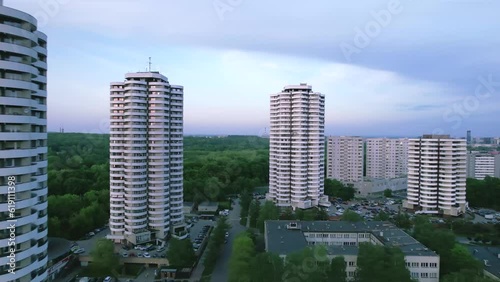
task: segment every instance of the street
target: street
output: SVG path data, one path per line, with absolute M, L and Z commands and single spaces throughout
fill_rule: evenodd
M 217 260 L 217 262 L 214 271 L 213 270 L 211 281 L 217 282 L 221 281 L 228 281 L 228 277 L 229 261 L 231 255 L 232 247 L 233 242 L 235 237 L 240 233 L 246 230 L 246 227 L 240 225 L 239 221 L 240 219 L 240 212 L 241 208 L 238 198 L 233 206 L 233 210 L 230 211 L 228 218 L 228 222 L 231 226 L 229 233 L 228 242 L 223 247 L 221 254 Z

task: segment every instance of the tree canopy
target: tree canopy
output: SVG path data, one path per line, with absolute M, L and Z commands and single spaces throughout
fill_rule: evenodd
M 330 179 L 326 178 L 324 182 L 324 194 L 333 197 L 338 197 L 345 201 L 347 201 L 353 199 L 355 194 L 355 190 L 353 186 L 354 185 L 348 184 L 350 185 L 345 185 L 341 182 L 335 179 Z
M 500 201 L 497 199 L 500 199 L 500 179 L 492 177 L 487 176 L 484 180 L 480 180 L 468 178 L 466 182 L 466 194 L 467 200 L 472 207 L 476 207 L 489 208 L 496 210 L 500 210 Z
M 410 272 L 405 265 L 404 255 L 400 249 L 396 247 L 374 245 L 369 243 L 361 243 L 359 246 L 359 251 L 357 261 L 356 282 L 403 282 L 407 281 L 409 282 L 413 281 L 410 276 Z
M 93 273 L 103 276 L 111 275 L 114 270 L 116 270 L 119 264 L 119 260 L 118 256 L 114 252 L 114 243 L 108 239 L 102 238 L 96 241 L 94 248 L 90 253 L 92 260 L 90 267 L 93 271 Z
M 186 267 L 192 267 L 196 260 L 196 256 L 194 251 L 190 240 L 180 240 L 175 238 L 171 238 L 169 242 L 169 247 L 167 251 L 167 257 L 169 261 L 169 264 L 179 268 Z

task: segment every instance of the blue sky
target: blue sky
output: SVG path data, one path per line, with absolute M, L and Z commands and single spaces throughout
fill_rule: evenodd
M 185 86 L 184 134 L 262 134 L 269 125 L 269 95 L 280 91 L 284 85 L 306 82 L 326 95 L 326 115 L 325 134 L 330 135 L 394 136 L 416 136 L 426 133 L 446 133 L 462 137 L 469 128 L 475 136 L 500 136 L 498 122 L 500 110 L 500 36 L 499 1 L 493 0 L 393 0 L 349 1 L 315 0 L 309 1 L 287 0 L 202 0 L 198 1 L 148 0 L 4 0 L 4 5 L 30 13 L 39 19 L 40 29 L 49 36 L 48 119 L 49 131 L 56 131 L 63 125 L 66 132 L 108 132 L 109 82 L 122 81 L 126 72 L 147 70 L 148 57 L 152 57 L 153 69 L 161 71 L 172 83 Z

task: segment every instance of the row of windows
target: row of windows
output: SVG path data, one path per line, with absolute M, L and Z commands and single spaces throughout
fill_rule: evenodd
M 419 268 L 417 267 L 426 268 L 437 268 L 437 263 L 433 263 L 421 262 L 423 263 L 415 262 L 406 262 L 406 267 Z
M 420 273 L 420 276 L 419 273 L 415 272 L 411 272 L 411 278 L 436 278 L 438 277 L 438 273 L 433 272 L 431 273 Z

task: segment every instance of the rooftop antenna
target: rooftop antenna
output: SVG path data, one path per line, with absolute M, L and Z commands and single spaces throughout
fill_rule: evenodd
M 151 63 L 152 65 L 151 61 L 151 57 L 149 57 L 149 70 L 147 71 L 151 72 Z

